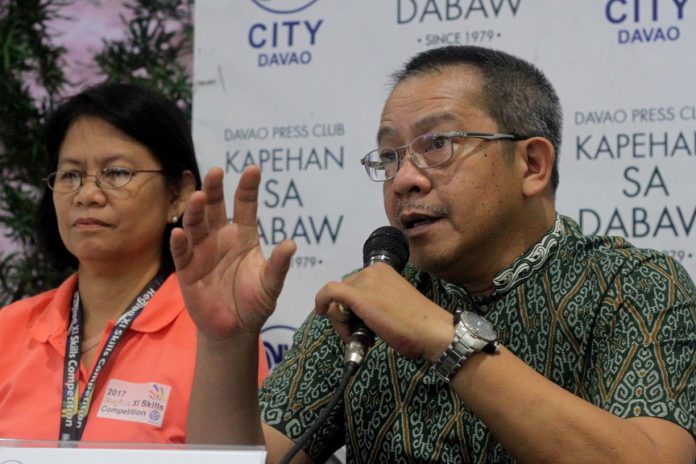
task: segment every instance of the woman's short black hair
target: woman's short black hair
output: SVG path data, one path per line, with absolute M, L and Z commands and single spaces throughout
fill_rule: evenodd
M 171 101 L 158 92 L 137 84 L 106 82 L 87 89 L 67 99 L 47 119 L 44 130 L 48 162 L 46 174 L 56 171 L 60 148 L 70 127 L 82 117 L 96 117 L 110 124 L 146 147 L 162 166 L 167 185 L 180 185 L 183 172 L 187 170 L 192 173 L 198 190 L 201 186 L 201 178 L 196 159 L 194 147 L 188 122 L 181 110 Z M 70 268 L 77 269 L 78 259 L 68 251 L 60 237 L 51 190 L 45 185 L 40 200 L 37 218 L 38 242 L 44 253 L 52 259 L 58 271 L 64 271 Z M 162 245 L 161 271 L 167 275 L 174 271 L 174 267 L 169 248 L 169 238 L 172 228 L 181 225 L 181 218 L 177 224 L 168 224 L 165 230 Z

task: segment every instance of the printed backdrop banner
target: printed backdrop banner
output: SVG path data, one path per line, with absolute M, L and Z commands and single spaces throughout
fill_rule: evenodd
M 224 168 L 229 199 L 245 165 L 258 164 L 262 171 L 259 229 L 266 254 L 278 242 L 291 237 L 299 246 L 277 310 L 266 327 L 267 354 L 274 365 L 290 344 L 290 336 L 312 308 L 316 291 L 323 285 L 362 265 L 362 244 L 372 230 L 387 223 L 382 207 L 381 186 L 370 182 L 358 160 L 374 147 L 381 109 L 390 89 L 389 76 L 418 51 L 449 44 L 467 44 L 498 48 L 527 59 L 541 68 L 555 85 L 563 104 L 565 124 L 560 159 L 561 180 L 557 198 L 558 211 L 577 220 L 587 234 L 623 235 L 639 246 L 660 249 L 675 257 L 696 277 L 696 190 L 694 180 L 696 161 L 696 93 L 694 89 L 696 37 L 696 0 L 379 0 L 197 0 L 195 37 L 194 136 L 203 171 L 217 165 Z

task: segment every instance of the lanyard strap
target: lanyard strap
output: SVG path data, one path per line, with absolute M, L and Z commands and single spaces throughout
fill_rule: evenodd
M 87 419 L 95 386 L 100 373 L 112 354 L 121 338 L 165 280 L 164 275 L 157 275 L 153 280 L 149 282 L 136 298 L 130 303 L 129 308 L 118 320 L 109 335 L 107 341 L 98 358 L 80 399 L 78 404 L 79 392 L 79 376 L 81 348 L 83 311 L 78 290 L 73 295 L 71 311 L 71 319 L 68 331 L 64 364 L 62 402 L 60 424 L 59 441 L 77 441 L 81 439 Z

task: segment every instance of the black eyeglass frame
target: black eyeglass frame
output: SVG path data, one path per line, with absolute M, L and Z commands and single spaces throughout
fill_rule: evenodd
M 471 132 L 465 131 L 452 131 L 441 133 L 434 132 L 424 134 L 416 137 L 407 144 L 397 147 L 388 147 L 375 149 L 367 153 L 359 162 L 365 167 L 368 177 L 375 182 L 384 182 L 393 179 L 400 168 L 404 157 L 398 154 L 404 150 L 408 152 L 413 163 L 418 167 L 424 169 L 435 167 L 446 163 L 452 159 L 454 155 L 454 147 L 452 143 L 452 139 L 457 138 L 476 138 L 489 141 L 504 140 L 517 141 L 526 140 L 533 137 L 502 133 Z M 427 164 L 427 160 L 423 153 L 419 153 L 413 150 L 412 146 L 416 141 L 425 139 L 446 139 L 450 145 L 450 151 L 449 156 L 432 164 Z M 380 154 L 386 151 L 394 155 L 395 160 L 388 163 L 389 164 L 397 163 L 396 169 L 392 175 L 386 176 L 385 161 L 373 161 L 369 158 L 376 153 Z M 385 172 L 385 179 L 376 178 L 373 174 L 380 169 Z
M 158 173 L 163 174 L 165 171 L 161 169 L 133 169 L 117 166 L 109 166 L 98 170 L 96 174 L 84 174 L 78 170 L 59 170 L 51 173 L 43 179 L 51 191 L 58 193 L 71 193 L 80 189 L 84 184 L 85 178 L 92 177 L 95 179 L 95 183 L 99 188 L 109 190 L 117 190 L 123 188 L 132 181 L 136 174 L 143 173 Z M 60 173 L 76 173 L 79 177 L 79 183 L 73 188 L 69 190 L 55 190 L 55 182 L 56 176 Z M 105 183 L 101 178 L 111 171 L 124 171 L 129 173 L 129 178 L 122 185 L 114 186 Z

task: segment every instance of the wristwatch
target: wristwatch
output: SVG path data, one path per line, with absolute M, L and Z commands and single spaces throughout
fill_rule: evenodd
M 478 352 L 497 353 L 499 349 L 497 332 L 486 319 L 470 311 L 455 312 L 454 319 L 455 335 L 450 345 L 437 362 L 433 364 L 432 368 L 437 375 L 446 382 L 450 382 L 458 370 L 469 357 Z

